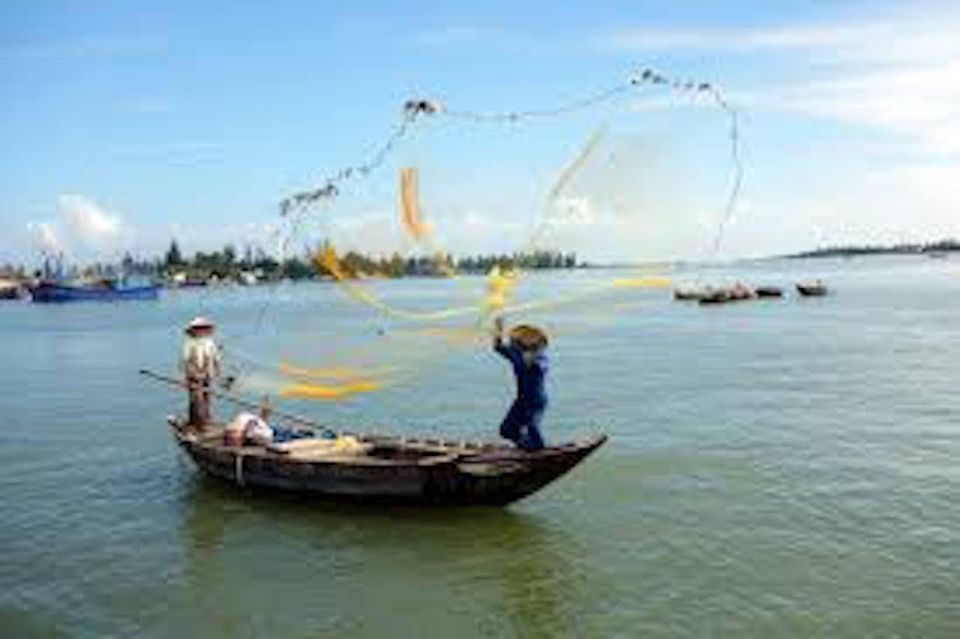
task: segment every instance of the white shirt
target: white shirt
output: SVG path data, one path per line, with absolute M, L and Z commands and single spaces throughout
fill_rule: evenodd
M 181 367 L 190 377 L 212 377 L 219 374 L 221 361 L 219 349 L 211 336 L 203 336 L 197 337 L 189 336 L 184 340 L 181 363 Z
M 260 444 L 270 443 L 273 438 L 273 430 L 263 419 L 253 413 L 245 412 L 240 412 L 226 429 L 233 431 L 242 431 L 244 435 L 244 439 L 253 441 Z

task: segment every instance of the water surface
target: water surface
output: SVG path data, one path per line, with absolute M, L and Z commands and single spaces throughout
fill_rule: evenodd
M 157 303 L 50 306 L 4 303 L 0 309 L 5 364 L 0 371 L 0 401 L 7 424 L 0 432 L 0 626 L 3 636 L 537 637 L 542 636 L 960 637 L 960 322 L 960 261 L 911 258 L 762 262 L 710 274 L 783 284 L 809 275 L 826 277 L 837 293 L 822 300 L 789 299 L 713 308 L 672 303 L 663 291 L 631 290 L 527 314 L 554 330 L 547 437 L 555 442 L 598 429 L 611 434 L 611 442 L 573 474 L 526 501 L 504 510 L 377 509 L 326 505 L 244 491 L 200 477 L 171 442 L 163 417 L 182 408 L 180 396 L 137 377 L 138 367 L 173 370 L 183 323 L 199 311 L 218 319 L 228 351 L 257 388 L 257 364 L 288 360 L 314 366 L 342 360 L 395 369 L 392 387 L 342 404 L 294 403 L 288 407 L 337 427 L 374 426 L 398 431 L 492 437 L 510 395 L 504 363 L 488 351 L 377 316 L 328 284 L 168 293 Z M 394 304 L 421 309 L 471 302 L 483 282 L 409 280 L 373 285 Z M 532 276 L 524 284 L 525 299 L 547 299 L 558 292 L 588 291 L 616 274 L 591 271 Z

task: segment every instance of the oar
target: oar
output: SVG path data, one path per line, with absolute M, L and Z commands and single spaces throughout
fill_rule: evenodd
M 337 437 L 338 433 L 313 421 L 294 415 L 274 410 L 272 414 L 279 418 L 318 430 L 328 436 Z M 156 373 L 146 369 L 139 369 L 139 374 L 151 379 L 188 390 L 193 389 L 202 389 L 199 385 L 192 385 L 181 380 Z M 207 388 L 202 388 L 206 392 L 215 397 L 242 406 L 251 410 L 259 410 L 260 404 L 243 399 L 232 394 Z

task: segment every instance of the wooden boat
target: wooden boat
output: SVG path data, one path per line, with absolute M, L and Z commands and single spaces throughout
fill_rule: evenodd
M 707 293 L 707 289 L 696 289 L 692 288 L 688 289 L 682 288 L 676 288 L 673 293 L 675 301 L 698 301 Z
M 796 284 L 796 288 L 799 294 L 804 297 L 821 297 L 827 295 L 828 291 L 827 286 L 818 280 L 813 282 L 804 282 Z
M 727 290 L 727 296 L 730 301 L 742 301 L 756 299 L 758 295 L 753 287 L 743 282 L 738 282 Z
M 783 289 L 775 286 L 760 286 L 755 289 L 756 296 L 759 298 L 778 298 L 783 296 Z
M 318 438 L 313 448 L 309 444 L 293 449 L 280 446 L 224 446 L 222 427 L 210 428 L 199 435 L 185 428 L 178 419 L 169 418 L 177 442 L 203 472 L 239 485 L 284 490 L 327 499 L 431 505 L 506 505 L 535 493 L 573 468 L 605 442 L 607 436 L 601 435 L 578 442 L 527 452 L 506 445 L 380 436 L 356 436 L 360 451 L 338 452 Z
M 722 289 L 707 291 L 698 299 L 700 305 L 710 305 L 723 304 L 732 301 L 727 291 Z
M 40 303 L 57 303 L 81 301 L 103 301 L 152 300 L 157 299 L 159 292 L 159 285 L 125 286 L 109 280 L 105 280 L 94 284 L 74 285 L 69 285 L 47 280 L 43 280 L 29 289 L 32 301 Z
M 18 286 L 0 286 L 0 300 L 13 300 L 20 299 L 22 292 L 21 288 Z

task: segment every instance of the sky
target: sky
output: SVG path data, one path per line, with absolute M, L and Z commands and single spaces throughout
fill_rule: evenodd
M 36 261 L 42 250 L 61 250 L 77 261 L 159 253 L 176 237 L 188 251 L 252 243 L 273 251 L 282 236 L 298 247 L 328 236 L 341 246 L 372 252 L 412 251 L 397 221 L 397 172 L 402 165 L 419 167 L 422 206 L 436 229 L 434 243 L 458 254 L 511 251 L 528 247 L 541 219 L 551 220 L 543 242 L 597 261 L 760 256 L 835 244 L 921 241 L 960 236 L 960 10 L 956 3 L 826 2 L 475 2 L 246 2 L 6 0 L 0 11 L 0 262 Z M 649 66 L 671 77 L 714 83 L 737 110 L 744 181 L 717 254 L 710 250 L 723 217 L 731 172 L 728 116 L 709 101 L 647 87 L 617 101 L 558 117 L 508 124 L 425 117 L 373 175 L 344 184 L 337 201 L 314 209 L 300 229 L 289 237 L 277 210 L 281 198 L 322 183 L 324 176 L 368 159 L 397 123 L 403 102 L 414 96 L 440 101 L 451 111 L 509 111 L 555 107 L 622 83 Z M 561 174 L 595 133 L 603 143 L 555 198 L 548 198 Z

